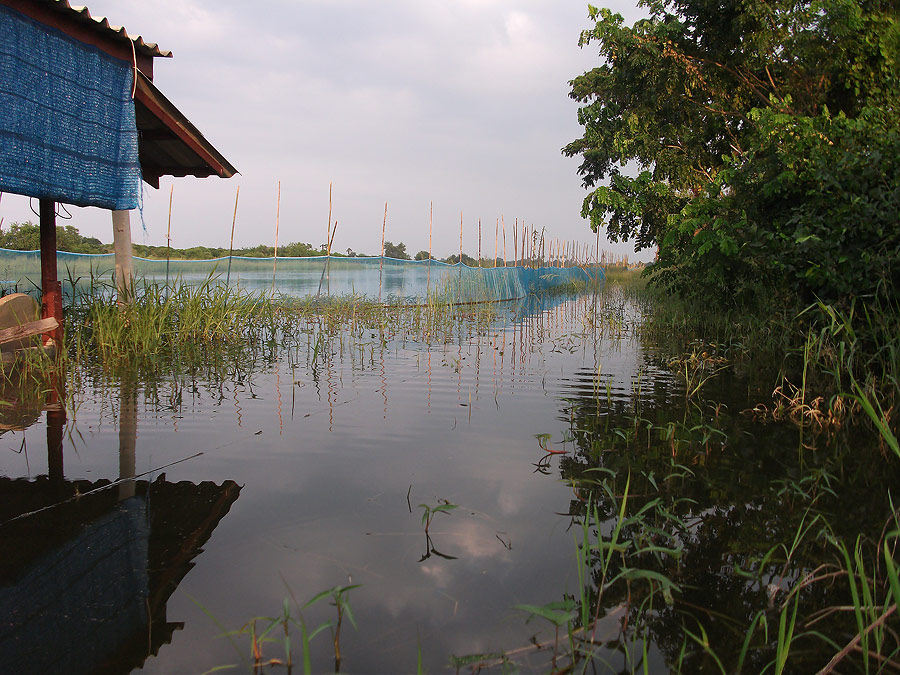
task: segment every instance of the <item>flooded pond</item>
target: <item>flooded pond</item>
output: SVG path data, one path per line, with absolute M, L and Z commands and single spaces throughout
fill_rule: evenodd
M 301 610 L 308 631 L 339 616 L 331 595 L 300 609 L 323 590 L 349 586 L 339 637 L 340 668 L 347 672 L 405 672 L 468 669 L 551 671 L 558 618 L 560 662 L 571 649 L 566 628 L 590 638 L 596 671 L 719 672 L 699 637 L 701 625 L 724 662 L 734 664 L 755 613 L 776 605 L 795 581 L 830 557 L 822 537 L 802 539 L 790 556 L 765 554 L 822 514 L 842 513 L 834 533 L 881 529 L 893 475 L 869 456 L 833 440 L 826 453 L 802 449 L 818 443 L 789 422 L 761 422 L 745 411 L 771 398 L 771 381 L 754 370 L 687 372 L 638 331 L 642 304 L 619 288 L 598 293 L 544 298 L 500 306 L 489 320 L 460 320 L 438 337 L 372 327 L 330 331 L 315 322 L 261 359 L 152 382 L 110 383 L 100 373 L 78 370 L 70 383 L 73 406 L 63 430 L 19 420 L 0 436 L 0 606 L 0 669 L 12 672 L 201 672 L 233 663 L 240 673 L 252 670 L 250 631 L 223 637 L 256 617 L 278 617 L 287 598 L 294 618 Z M 327 629 L 310 639 L 312 671 L 335 670 L 336 649 Z M 836 651 L 813 641 L 801 645 L 797 673 L 821 666 Z M 260 644 L 260 661 L 286 660 L 280 625 Z M 760 636 L 743 661 L 749 673 L 774 657 L 772 645 Z M 803 599 L 822 607 L 847 603 L 834 585 Z M 301 672 L 301 627 L 289 626 L 295 672 Z M 266 672 L 288 672 L 275 662 Z M 716 346 L 701 345 L 707 359 Z M 827 615 L 816 629 L 829 631 Z

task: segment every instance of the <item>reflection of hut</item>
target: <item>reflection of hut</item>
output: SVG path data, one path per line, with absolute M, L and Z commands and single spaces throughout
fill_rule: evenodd
M 169 641 L 181 624 L 167 622 L 166 603 L 219 523 L 239 496 L 240 488 L 235 482 L 169 483 L 162 476 L 153 482 L 137 481 L 134 496 L 122 500 L 109 482 L 0 479 L 0 672 L 129 672 Z

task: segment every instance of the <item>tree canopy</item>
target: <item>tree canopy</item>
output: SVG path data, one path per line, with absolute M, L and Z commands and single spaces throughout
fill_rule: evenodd
M 663 280 L 680 289 L 716 290 L 723 295 L 739 295 L 749 280 L 795 284 L 804 292 L 838 296 L 848 284 L 870 290 L 892 275 L 890 261 L 900 250 L 897 215 L 900 204 L 898 117 L 900 94 L 900 28 L 897 3 L 885 0 L 648 0 L 649 16 L 626 27 L 622 17 L 605 9 L 589 8 L 594 27 L 581 33 L 580 46 L 598 46 L 602 64 L 572 80 L 570 96 L 581 104 L 577 117 L 585 133 L 562 149 L 565 155 L 582 157 L 579 173 L 588 192 L 581 211 L 595 230 L 603 226 L 613 241 L 635 238 L 638 248 L 658 246 Z
M 397 259 L 407 260 L 411 259 L 406 250 L 406 244 L 401 242 L 396 244 L 389 241 L 385 241 L 384 246 L 384 256 Z

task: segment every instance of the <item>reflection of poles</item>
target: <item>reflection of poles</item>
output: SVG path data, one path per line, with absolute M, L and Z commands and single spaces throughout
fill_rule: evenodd
M 120 501 L 135 495 L 136 455 L 135 456 L 136 442 L 137 416 L 136 401 L 136 389 L 133 383 L 123 381 L 120 387 L 119 436 L 119 472 L 118 497 Z
M 61 487 L 64 481 L 63 458 L 63 432 L 66 421 L 66 415 L 65 408 L 62 402 L 65 397 L 65 381 L 60 379 L 60 373 L 55 369 L 51 372 L 49 399 L 47 407 L 47 439 L 48 461 L 48 473 L 51 485 Z

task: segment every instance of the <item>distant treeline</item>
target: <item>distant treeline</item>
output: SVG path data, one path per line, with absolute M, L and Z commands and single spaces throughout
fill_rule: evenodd
M 229 248 L 223 248 L 200 246 L 183 249 L 133 244 L 133 254 L 140 257 L 155 259 L 208 259 L 229 256 Z M 87 254 L 108 254 L 114 251 L 113 244 L 105 244 L 95 237 L 83 237 L 74 225 L 61 226 L 57 225 L 57 250 Z M 40 226 L 28 221 L 23 223 L 12 223 L 8 229 L 0 230 L 0 248 L 15 250 L 36 250 L 40 248 Z M 324 255 L 324 251 L 315 248 L 308 243 L 297 242 L 279 246 L 278 252 L 280 257 L 300 257 Z M 262 245 L 233 250 L 233 255 L 240 256 L 265 258 L 274 256 L 274 247 Z M 347 255 L 359 255 L 348 250 Z
M 226 257 L 230 254 L 229 248 L 198 246 L 183 249 L 137 244 L 132 243 L 133 255 L 149 259 L 178 259 L 199 260 Z M 57 250 L 62 251 L 89 254 L 108 254 L 114 251 L 113 244 L 105 244 L 95 237 L 83 237 L 74 225 L 57 225 Z M 23 223 L 12 223 L 8 229 L 0 230 L 0 248 L 28 251 L 40 249 L 40 226 L 27 220 Z M 322 247 L 317 248 L 308 243 L 294 242 L 278 247 L 278 257 L 305 257 L 326 255 Z M 274 257 L 275 247 L 261 244 L 253 247 L 237 248 L 230 252 L 235 256 L 258 258 Z M 385 241 L 385 256 L 400 259 L 411 259 L 404 244 Z M 347 257 L 366 257 L 366 253 L 358 253 L 349 248 L 342 252 L 332 251 L 332 256 Z M 421 251 L 416 254 L 416 259 L 428 259 L 428 251 Z M 471 265 L 478 264 L 471 258 L 463 253 L 463 261 Z M 456 263 L 459 256 L 452 256 L 444 262 Z

